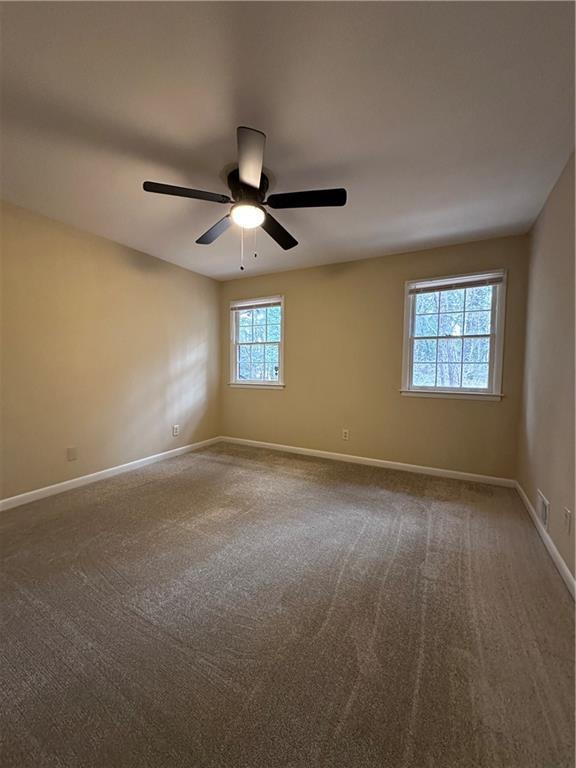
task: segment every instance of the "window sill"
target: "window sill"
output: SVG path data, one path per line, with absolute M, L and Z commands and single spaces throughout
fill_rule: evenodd
M 436 391 L 414 390 L 405 390 L 400 390 L 402 396 L 414 397 L 435 398 L 462 399 L 492 401 L 499 401 L 505 396 L 501 393 L 462 392 L 446 392 Z
M 284 389 L 285 385 L 281 383 L 269 383 L 265 384 L 261 383 L 253 383 L 245 382 L 241 383 L 233 382 L 229 382 L 228 385 L 233 388 L 261 389 Z

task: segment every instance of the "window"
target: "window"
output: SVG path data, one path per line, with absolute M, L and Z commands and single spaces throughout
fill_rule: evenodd
M 231 375 L 230 383 L 237 385 L 274 387 L 283 385 L 283 297 L 265 298 L 231 302 L 231 341 L 230 364 Z
M 487 273 L 411 282 L 406 284 L 404 349 L 402 392 L 409 394 L 425 394 L 475 396 L 489 395 L 500 398 L 504 324 L 505 276 L 504 270 Z

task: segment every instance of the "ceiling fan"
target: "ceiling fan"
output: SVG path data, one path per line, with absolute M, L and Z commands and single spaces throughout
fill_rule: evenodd
M 196 240 L 197 244 L 205 245 L 212 243 L 231 226 L 232 222 L 244 229 L 260 227 L 286 251 L 299 243 L 263 206 L 276 209 L 326 207 L 346 205 L 347 191 L 342 188 L 304 191 L 288 193 L 273 194 L 265 199 L 269 184 L 268 178 L 262 171 L 263 159 L 266 136 L 260 131 L 246 127 L 238 127 L 237 132 L 238 158 L 238 168 L 230 172 L 227 179 L 231 196 L 149 181 L 143 182 L 143 189 L 148 192 L 191 198 L 224 204 L 233 203 L 229 212 Z

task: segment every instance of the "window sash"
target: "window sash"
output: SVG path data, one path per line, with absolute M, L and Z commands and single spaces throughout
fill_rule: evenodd
M 257 382 L 264 385 L 269 384 L 278 384 L 280 377 L 280 351 L 281 341 L 273 342 L 237 342 L 235 345 L 236 354 L 235 358 L 234 379 L 234 383 L 253 383 Z M 240 349 L 245 348 L 257 347 L 256 346 L 265 348 L 262 362 L 254 362 L 250 353 L 250 369 L 255 364 L 261 365 L 265 374 L 267 366 L 274 366 L 277 370 L 277 379 L 271 379 L 264 378 L 258 379 L 245 379 L 240 377 L 240 368 L 241 360 Z M 266 359 L 266 347 L 273 347 L 278 349 L 278 358 L 276 362 L 271 362 Z
M 456 336 L 440 336 L 418 337 L 410 336 L 410 356 L 409 389 L 416 391 L 436 391 L 440 392 L 487 393 L 491 391 L 491 381 L 494 352 L 495 334 L 472 334 Z M 414 354 L 414 342 L 422 340 L 433 340 L 437 342 L 441 340 L 461 340 L 463 345 L 465 339 L 478 339 L 480 338 L 486 338 L 490 340 L 488 361 L 477 363 L 464 361 L 463 351 L 461 360 L 453 363 L 449 361 L 438 361 L 438 345 L 436 348 L 436 360 L 429 362 L 425 361 L 420 364 L 427 364 L 434 365 L 436 369 L 436 380 L 438 376 L 438 366 L 444 364 L 460 365 L 460 381 L 463 381 L 463 371 L 465 365 L 488 365 L 488 383 L 486 387 L 448 387 L 436 385 L 430 386 L 421 385 L 415 386 L 412 385 L 413 376 Z

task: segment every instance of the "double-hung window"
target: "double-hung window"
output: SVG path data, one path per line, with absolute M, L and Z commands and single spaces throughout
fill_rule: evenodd
M 230 304 L 230 359 L 230 384 L 252 386 L 283 386 L 283 297 L 275 296 L 266 298 L 236 301 Z
M 501 397 L 501 390 L 506 276 L 503 270 L 484 273 L 427 280 L 413 281 L 406 284 L 403 371 L 402 392 L 410 394 L 426 394 Z

